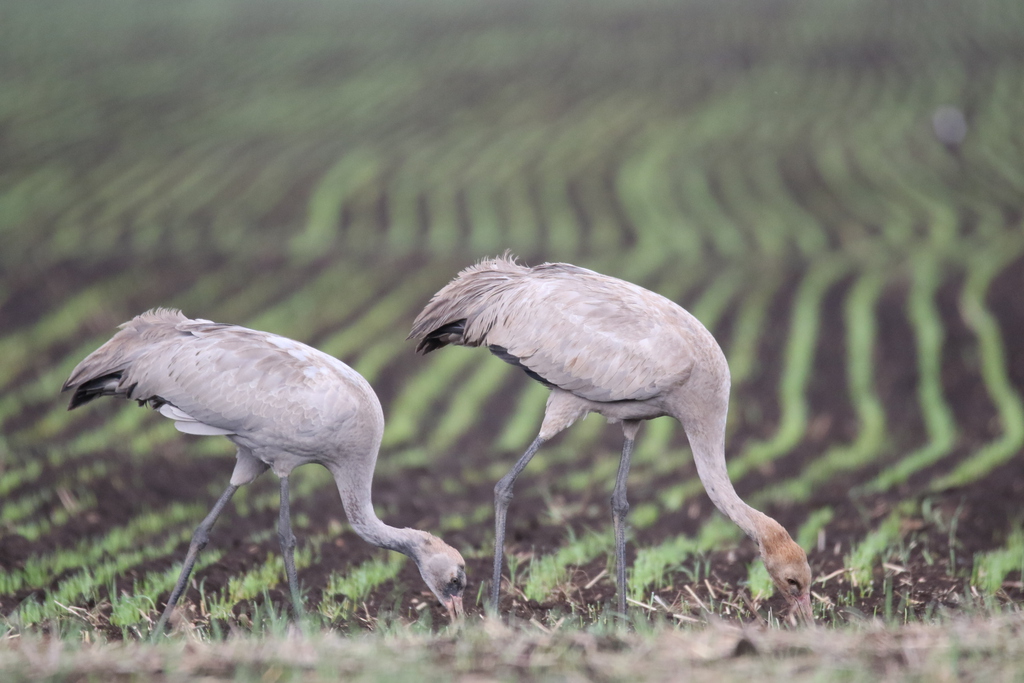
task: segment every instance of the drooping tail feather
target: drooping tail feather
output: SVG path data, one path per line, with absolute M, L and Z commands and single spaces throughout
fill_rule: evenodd
M 62 387 L 62 391 L 74 390 L 68 407 L 69 411 L 100 396 L 117 396 L 131 399 L 135 385 L 125 386 L 121 383 L 125 373 L 135 360 L 136 356 L 157 338 L 165 335 L 188 318 L 178 310 L 158 308 L 146 312 L 121 325 L 119 331 L 108 341 L 78 364 Z
M 417 352 L 425 354 L 449 344 L 472 346 L 478 346 L 489 325 L 480 326 L 476 323 L 480 313 L 486 311 L 491 303 L 524 275 L 528 273 L 529 269 L 516 263 L 514 258 L 507 252 L 500 257 L 484 260 L 463 270 L 447 285 L 435 294 L 417 317 L 408 338 L 418 340 Z
M 68 406 L 68 410 L 72 410 L 101 396 L 112 396 L 117 395 L 117 387 L 123 375 L 120 371 L 95 378 L 76 386 Z M 71 388 L 66 382 L 61 391 L 66 391 Z
M 443 347 L 451 343 L 457 344 L 462 340 L 466 319 L 462 319 L 442 326 L 426 334 L 418 343 L 416 349 L 417 353 L 426 354 L 430 352 Z

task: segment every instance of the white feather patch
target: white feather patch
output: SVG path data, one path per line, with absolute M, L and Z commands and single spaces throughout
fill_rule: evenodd
M 173 424 L 177 430 L 183 433 L 195 435 L 230 435 L 234 433 L 232 431 L 211 426 L 201 422 L 196 421 L 188 422 L 177 421 Z
M 197 435 L 229 435 L 234 433 L 233 431 L 212 426 L 197 420 L 185 412 L 170 404 L 165 403 L 158 409 L 161 414 L 175 421 L 174 425 L 177 430 L 183 433 Z

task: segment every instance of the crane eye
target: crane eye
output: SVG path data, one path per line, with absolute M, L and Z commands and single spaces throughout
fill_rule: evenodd
M 796 592 L 801 591 L 801 585 L 799 581 L 793 578 L 787 578 L 787 582 L 792 589 Z

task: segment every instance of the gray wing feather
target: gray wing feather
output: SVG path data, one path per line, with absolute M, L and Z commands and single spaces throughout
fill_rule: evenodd
M 630 283 L 567 264 L 545 264 L 532 268 L 524 268 L 505 258 L 485 262 L 462 272 L 453 282 L 439 292 L 416 320 L 411 337 L 421 339 L 421 348 L 430 337 L 430 331 L 463 319 L 461 337 L 450 341 L 464 345 L 501 346 L 522 365 L 551 384 L 593 401 L 642 400 L 652 398 L 668 387 L 685 381 L 693 365 L 693 335 L 708 333 L 690 314 L 664 297 Z
M 180 431 L 195 434 L 234 434 L 259 431 L 272 424 L 274 430 L 311 435 L 357 409 L 357 396 L 372 397 L 373 393 L 364 379 L 343 363 L 315 349 L 283 337 L 236 326 L 189 319 L 178 312 L 159 309 L 139 316 L 122 326 L 122 330 L 75 368 L 64 389 L 75 389 L 72 407 L 101 395 L 112 395 L 147 402 L 171 419 Z M 91 383 L 103 390 L 87 389 Z

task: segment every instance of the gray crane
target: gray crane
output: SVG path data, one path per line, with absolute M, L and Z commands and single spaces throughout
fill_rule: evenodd
M 497 612 L 507 512 L 515 480 L 542 444 L 592 411 L 622 425 L 625 439 L 611 501 L 615 534 L 616 572 L 619 613 L 626 611 L 625 555 L 626 483 L 636 435 L 641 421 L 669 415 L 682 423 L 692 450 L 698 474 L 712 502 L 758 544 L 759 552 L 774 583 L 801 619 L 813 622 L 809 594 L 811 574 L 806 554 L 778 522 L 741 501 L 727 474 L 724 444 L 730 385 L 728 364 L 717 341 L 697 319 L 667 298 L 628 282 L 565 263 L 546 263 L 532 268 L 521 266 L 508 254 L 467 267 L 434 296 L 415 320 L 409 338 L 418 341 L 417 351 L 425 354 L 449 344 L 486 347 L 495 355 L 551 389 L 539 434 L 509 472 L 495 486 L 495 545 L 490 607 Z
M 373 545 L 403 553 L 415 561 L 421 576 L 454 620 L 462 614 L 462 597 L 466 585 L 465 564 L 459 552 L 425 530 L 389 527 L 376 516 L 371 503 L 371 482 L 384 427 L 383 411 L 371 386 L 361 375 L 334 357 L 291 339 L 238 326 L 190 319 L 177 310 L 153 309 L 120 326 L 120 331 L 76 367 L 62 389 L 73 392 L 69 411 L 100 396 L 113 396 L 137 401 L 174 420 L 175 427 L 186 434 L 225 436 L 237 446 L 236 464 L 228 486 L 193 535 L 179 578 L 153 633 L 160 634 L 185 587 L 199 552 L 206 546 L 212 526 L 236 490 L 271 468 L 280 479 L 280 511 L 278 533 L 295 615 L 303 613 L 294 559 L 295 538 L 290 523 L 288 476 L 296 466 L 318 462 L 333 474 L 349 523 L 358 535 Z

